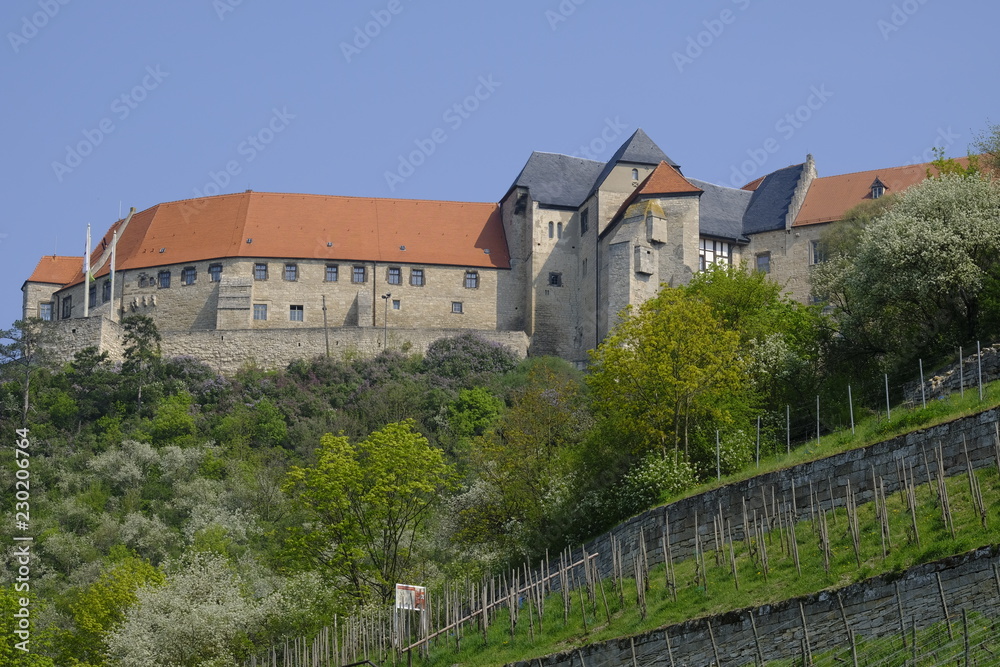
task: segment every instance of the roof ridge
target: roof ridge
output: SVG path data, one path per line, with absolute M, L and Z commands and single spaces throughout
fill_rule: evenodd
M 425 199 L 343 195 L 311 193 L 279 192 L 246 191 L 245 192 L 214 195 L 207 195 L 167 201 L 157 203 L 143 210 L 144 212 L 161 205 L 178 204 L 207 199 L 218 199 L 230 197 L 238 197 L 251 195 L 266 196 L 286 196 L 328 198 L 359 200 L 393 201 L 410 202 L 433 203 L 465 204 L 497 206 L 499 202 L 481 201 L 465 201 L 441 199 Z
M 933 161 L 928 162 L 914 163 L 903 165 L 894 166 L 860 170 L 816 178 L 819 179 L 834 178 L 844 176 L 849 176 L 868 173 L 908 168 L 913 167 L 933 167 Z M 957 161 L 963 160 L 967 160 L 969 156 L 965 156 L 954 158 L 945 158 L 948 159 L 953 159 Z
M 599 160 L 595 160 L 567 154 L 549 151 L 540 151 L 534 150 L 531 154 L 546 155 L 551 155 L 579 160 L 587 162 L 592 162 L 596 164 L 606 164 L 606 162 Z

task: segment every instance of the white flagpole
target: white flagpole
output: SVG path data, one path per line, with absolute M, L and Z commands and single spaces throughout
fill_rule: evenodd
M 90 278 L 91 232 L 91 227 L 89 223 L 87 229 L 86 248 L 84 260 L 84 293 L 83 297 L 84 307 L 84 318 L 89 317 L 89 300 Z
M 115 306 L 115 298 L 116 258 L 117 230 L 115 230 L 113 234 L 110 263 L 110 298 L 112 306 L 110 308 L 113 320 L 117 320 L 117 309 Z

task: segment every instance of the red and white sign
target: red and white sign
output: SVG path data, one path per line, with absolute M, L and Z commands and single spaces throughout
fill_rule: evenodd
M 400 584 L 396 584 L 395 588 L 396 600 L 396 609 L 419 611 L 426 611 L 426 588 L 424 587 Z

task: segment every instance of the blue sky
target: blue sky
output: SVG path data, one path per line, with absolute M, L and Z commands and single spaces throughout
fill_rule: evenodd
M 43 254 L 82 255 L 88 222 L 100 236 L 123 210 L 205 194 L 246 190 L 494 202 L 502 197 L 533 149 L 606 159 L 639 126 L 690 176 L 730 186 L 814 156 L 821 176 L 922 161 L 935 144 L 962 156 L 976 133 L 1000 119 L 996 66 L 1000 61 L 1000 5 L 969 0 L 840 0 L 836 2 L 721 0 L 702 2 L 555 0 L 478 3 L 410 0 L 278 3 L 259 0 L 116 1 L 7 0 L 0 9 L 0 79 L 5 136 L 0 227 L 0 328 L 21 316 L 21 285 Z

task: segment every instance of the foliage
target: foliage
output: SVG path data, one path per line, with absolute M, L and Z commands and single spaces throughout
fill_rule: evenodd
M 135 386 L 137 407 L 141 410 L 143 401 L 143 389 L 152 381 L 160 361 L 160 343 L 162 339 L 153 320 L 146 315 L 131 315 L 122 319 L 121 323 L 123 331 L 124 359 L 122 366 L 123 373 L 130 378 Z
M 126 610 L 137 602 L 137 590 L 145 586 L 161 585 L 166 580 L 162 572 L 154 567 L 147 561 L 132 554 L 120 546 L 116 546 L 104 571 L 96 581 L 77 593 L 69 606 L 77 631 L 67 647 L 74 658 L 100 665 L 107 657 L 107 636 L 125 620 Z
M 813 395 L 818 384 L 822 343 L 826 335 L 826 325 L 817 308 L 795 302 L 783 293 L 781 287 L 762 272 L 748 272 L 745 266 L 728 266 L 714 265 L 708 270 L 700 273 L 683 289 L 686 294 L 704 301 L 721 321 L 725 328 L 738 334 L 740 342 L 740 356 L 749 360 L 748 373 L 756 392 L 766 400 L 765 407 L 775 411 L 803 395 Z
M 569 492 L 579 448 L 590 422 L 579 380 L 570 375 L 559 375 L 549 368 L 540 365 L 530 372 L 525 386 L 514 394 L 511 406 L 496 423 L 495 427 L 472 441 L 471 464 L 475 476 L 454 507 L 458 524 L 456 538 L 463 543 L 482 545 L 508 559 L 536 557 L 548 547 L 556 547 L 563 539 L 561 516 L 570 500 Z
M 429 346 L 423 361 L 424 367 L 445 382 L 457 383 L 461 386 L 471 386 L 491 375 L 500 375 L 513 369 L 517 364 L 517 359 L 510 349 L 500 344 L 491 342 L 475 334 L 464 334 L 456 337 L 439 339 Z
M 677 495 L 693 486 L 696 481 L 695 471 L 689 463 L 677 457 L 664 457 L 656 452 L 647 455 L 625 475 L 623 482 L 617 489 L 617 515 L 623 517 L 631 516 L 661 504 L 671 497 Z
M 619 441 L 636 459 L 654 450 L 666 458 L 680 454 L 685 460 L 697 454 L 696 440 L 706 441 L 718 429 L 726 429 L 747 415 L 756 399 L 747 373 L 748 361 L 740 355 L 740 334 L 728 329 L 707 304 L 679 289 L 664 287 L 656 297 L 623 313 L 621 320 L 592 355 L 594 366 L 587 380 L 594 396 L 598 417 L 609 425 L 608 433 L 620 433 Z
M 252 647 L 252 639 L 264 626 L 278 604 L 277 596 L 255 598 L 245 592 L 245 582 L 236 569 L 224 559 L 216 555 L 195 553 L 169 565 L 165 583 L 139 588 L 136 594 L 136 604 L 127 612 L 125 620 L 107 636 L 109 655 L 122 667 L 221 667 L 236 664 L 244 658 Z
M 415 431 L 413 420 L 388 425 L 355 445 L 344 436 L 325 435 L 321 440 L 316 465 L 304 467 L 295 466 L 288 472 L 285 488 L 304 515 L 304 523 L 293 531 L 290 548 L 309 563 L 323 568 L 335 586 L 359 601 L 376 600 L 383 604 L 394 592 L 394 585 L 407 574 L 414 558 L 414 543 L 442 492 L 450 486 L 452 473 L 441 451 L 430 447 L 426 438 Z
M 990 124 L 987 129 L 976 136 L 972 148 L 972 150 L 981 155 L 982 167 L 994 176 L 1000 176 L 1000 124 Z
M 945 157 L 945 149 L 940 147 L 934 147 L 935 159 L 930 162 L 935 170 L 927 169 L 927 177 L 931 178 L 943 176 L 971 176 L 980 173 L 980 165 L 979 156 L 970 153 L 966 159 L 965 166 L 955 159 Z
M 51 331 L 47 323 L 37 318 L 14 321 L 12 329 L 0 330 L 0 341 L 10 341 L 5 343 L 0 342 L 0 377 L 13 381 L 20 385 L 21 392 L 20 421 L 21 425 L 27 425 L 30 408 L 31 380 L 36 370 L 50 364 L 51 354 L 48 350 L 51 342 Z
M 882 362 L 888 369 L 909 363 L 919 357 L 930 358 L 966 343 L 1000 334 L 994 327 L 998 315 L 990 310 L 996 300 L 988 289 L 1000 278 L 1000 186 L 979 175 L 964 176 L 947 175 L 927 181 L 902 193 L 894 206 L 862 233 L 856 256 L 832 269 L 815 274 L 815 290 L 827 294 L 836 311 L 841 344 Z

